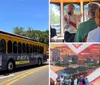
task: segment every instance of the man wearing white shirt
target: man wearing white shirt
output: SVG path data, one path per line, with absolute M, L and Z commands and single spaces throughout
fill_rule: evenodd
M 75 8 L 73 4 L 69 4 L 68 7 L 68 9 L 65 16 L 64 17 L 64 28 L 65 32 L 64 37 L 65 41 L 74 41 L 74 37 L 77 30 L 78 25 L 81 19 L 81 15 L 78 15 L 74 14 L 74 10 Z

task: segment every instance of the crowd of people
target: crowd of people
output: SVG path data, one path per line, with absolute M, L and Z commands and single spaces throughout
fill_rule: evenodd
M 67 42 L 100 42 L 100 8 L 98 4 L 94 3 L 90 3 L 88 6 L 88 18 L 90 18 L 86 21 L 81 23 L 80 24 L 81 18 L 83 15 L 83 14 L 78 15 L 74 14 L 74 12 L 75 6 L 73 4 L 69 4 L 68 7 L 67 12 L 66 10 L 66 15 L 64 17 L 64 29 L 65 31 L 64 36 L 64 40 Z
M 89 83 L 88 79 L 83 77 L 84 76 L 74 76 L 70 77 L 64 76 L 59 76 L 57 79 L 56 85 L 89 85 Z

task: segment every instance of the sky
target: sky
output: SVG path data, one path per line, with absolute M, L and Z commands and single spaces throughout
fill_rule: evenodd
M 49 25 L 47 24 L 49 24 L 48 20 L 49 16 L 49 7 L 48 3 L 49 5 L 49 0 L 0 0 L 0 30 L 3 30 L 4 31 L 13 33 L 13 28 L 17 26 L 20 27 L 24 27 L 26 31 L 28 28 L 29 27 L 30 27 L 35 30 L 39 30 L 44 31 L 48 29 L 49 29 Z

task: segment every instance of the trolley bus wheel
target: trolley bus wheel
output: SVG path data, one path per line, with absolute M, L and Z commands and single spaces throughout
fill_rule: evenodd
M 11 61 L 9 61 L 7 65 L 7 70 L 10 72 L 14 70 L 14 63 Z
M 39 66 L 42 65 L 42 60 L 40 59 L 38 59 L 38 64 Z

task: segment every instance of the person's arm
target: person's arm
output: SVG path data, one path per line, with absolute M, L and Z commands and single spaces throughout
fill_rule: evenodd
M 82 15 L 80 14 L 81 15 L 76 15 L 75 19 L 76 18 L 77 29 L 79 25 L 80 24 Z
M 78 14 L 77 16 L 76 14 L 77 21 L 80 22 L 81 22 L 81 17 L 82 19 L 83 14 Z
M 64 26 L 64 30 L 67 29 L 68 25 L 68 23 L 65 19 L 66 16 L 64 16 L 63 20 Z

